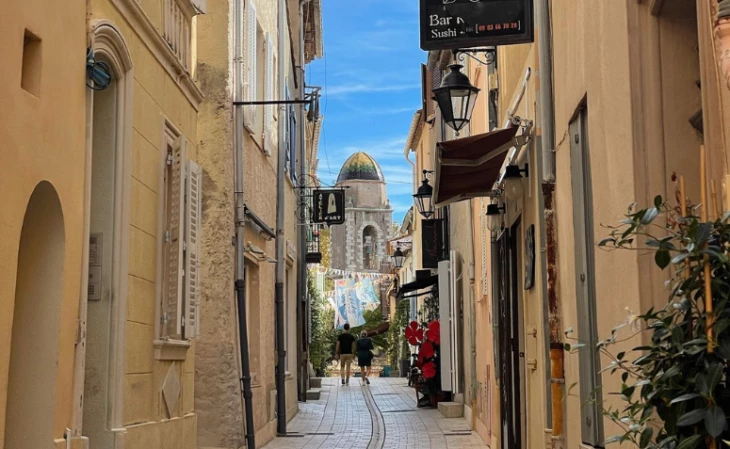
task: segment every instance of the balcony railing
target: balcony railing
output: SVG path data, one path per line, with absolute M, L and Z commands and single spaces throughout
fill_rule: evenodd
M 191 18 L 186 15 L 176 0 L 163 0 L 163 37 L 186 71 L 190 74 L 191 58 Z

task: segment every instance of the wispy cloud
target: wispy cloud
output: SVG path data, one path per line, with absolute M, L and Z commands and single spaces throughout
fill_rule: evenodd
M 326 89 L 325 95 L 334 96 L 340 96 L 357 93 L 368 93 L 385 92 L 402 91 L 420 88 L 420 84 L 416 83 L 404 84 L 382 85 L 363 83 L 354 83 L 352 84 L 346 84 L 331 86 Z

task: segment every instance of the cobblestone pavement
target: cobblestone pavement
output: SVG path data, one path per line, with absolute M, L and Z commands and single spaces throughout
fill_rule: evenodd
M 435 409 L 417 409 L 414 390 L 408 387 L 405 379 L 395 378 L 373 378 L 369 387 L 362 387 L 358 378 L 352 379 L 350 386 L 340 386 L 338 378 L 326 378 L 323 382 L 320 400 L 301 403 L 297 416 L 289 423 L 288 430 L 293 436 L 279 437 L 267 445 L 265 449 L 475 449 L 487 448 L 480 437 L 471 431 L 464 418 L 446 419 Z

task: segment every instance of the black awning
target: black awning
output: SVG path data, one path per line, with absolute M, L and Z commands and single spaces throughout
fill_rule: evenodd
M 403 299 L 405 294 L 431 287 L 438 283 L 438 275 L 433 275 L 435 276 L 424 277 L 403 285 L 398 289 L 398 298 Z

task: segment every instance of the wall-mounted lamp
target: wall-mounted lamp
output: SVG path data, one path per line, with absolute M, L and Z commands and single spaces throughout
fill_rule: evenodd
M 487 219 L 487 225 L 488 229 L 492 232 L 498 231 L 501 227 L 503 222 L 502 217 L 505 211 L 505 206 L 500 206 L 497 204 L 488 204 L 486 213 Z
M 506 199 L 510 201 L 515 201 L 520 199 L 524 192 L 522 183 L 523 177 L 520 173 L 524 173 L 524 178 L 529 178 L 529 168 L 528 164 L 525 164 L 524 169 L 520 169 L 517 165 L 508 165 L 505 170 L 504 178 L 504 190 Z
M 439 88 L 433 89 L 434 96 L 446 124 L 454 130 L 457 134 L 470 121 L 477 97 L 480 90 L 472 85 L 467 75 L 461 72 L 462 65 L 458 64 L 453 64 L 448 67 L 451 71 L 445 75 Z
M 434 210 L 432 198 L 433 194 L 433 188 L 429 183 L 428 179 L 433 172 L 428 170 L 423 170 L 424 177 L 421 185 L 413 196 L 416 202 L 419 212 L 424 219 L 430 219 L 434 214 Z
M 402 269 L 405 258 L 404 254 L 400 248 L 400 246 L 398 246 L 392 256 L 391 256 L 393 260 L 394 266 L 397 269 Z

